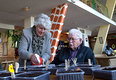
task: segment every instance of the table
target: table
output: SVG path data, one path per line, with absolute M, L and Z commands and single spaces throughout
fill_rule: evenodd
M 14 61 L 5 61 L 1 62 L 1 63 L 4 70 L 8 70 L 9 64 L 14 64 Z
M 102 57 L 99 56 L 94 58 L 96 58 L 97 65 L 98 64 L 102 66 L 102 67 L 107 66 L 116 66 L 116 56 L 100 56 Z

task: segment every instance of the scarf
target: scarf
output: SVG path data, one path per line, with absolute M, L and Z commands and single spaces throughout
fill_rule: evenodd
M 33 53 L 36 54 L 40 55 L 41 57 L 43 47 L 43 43 L 45 38 L 45 36 L 40 36 L 42 37 L 37 36 L 35 26 L 32 28 L 32 45 Z

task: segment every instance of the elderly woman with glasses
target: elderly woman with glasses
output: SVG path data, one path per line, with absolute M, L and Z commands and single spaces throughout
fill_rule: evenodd
M 49 17 L 45 14 L 41 13 L 43 14 L 40 14 L 38 18 L 35 20 L 34 25 L 33 27 L 24 29 L 22 33 L 22 36 L 20 41 L 20 45 L 18 49 L 19 57 L 20 55 L 19 61 L 19 63 L 22 67 L 24 64 L 24 60 L 27 60 L 27 65 L 40 65 L 44 62 L 48 61 L 51 56 L 51 47 L 50 43 L 51 35 L 49 31 L 50 28 L 51 30 L 51 24 L 50 17 Z
M 72 59 L 77 58 L 77 63 L 86 63 L 87 65 L 88 61 L 89 58 L 89 62 L 90 60 L 93 65 L 97 64 L 96 63 L 96 62 L 93 51 L 88 47 L 87 47 L 82 44 L 83 38 L 82 40 L 82 35 L 81 31 L 80 31 L 76 29 L 71 29 L 69 32 L 68 39 L 69 43 L 69 47 L 63 48 L 57 52 L 57 54 L 53 62 L 51 62 L 57 65 L 65 62 L 65 59 L 69 59 L 71 62 L 72 64 Z

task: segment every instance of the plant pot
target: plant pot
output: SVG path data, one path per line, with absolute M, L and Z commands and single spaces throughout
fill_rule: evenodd
M 55 75 L 56 73 L 57 68 L 52 66 L 48 66 L 48 69 L 45 69 L 47 68 L 40 66 L 42 67 L 35 66 L 37 67 L 34 66 L 32 67 L 30 67 L 26 70 L 29 71 L 49 71 L 50 73 L 50 75 Z
M 116 67 L 114 67 L 108 66 L 110 67 L 105 67 L 94 71 L 94 78 L 99 79 L 112 80 L 116 80 Z M 105 76 L 105 77 L 104 78 L 104 76 Z
M 11 73 L 6 71 L 0 71 L 0 80 L 12 80 L 11 77 Z M 20 73 L 15 73 L 15 75 L 20 74 L 23 72 L 18 72 Z
M 45 65 L 32 65 L 30 66 L 26 66 L 29 68 L 38 67 L 45 68 L 47 66 Z M 55 64 L 49 64 L 48 68 L 49 67 L 55 67 Z
M 94 65 L 82 64 L 78 64 L 78 68 L 79 66 L 85 73 L 85 75 L 89 75 L 93 74 L 93 71 L 101 67 L 100 65 Z
M 18 71 L 21 72 L 27 72 L 28 70 L 27 69 L 29 68 L 24 69 L 24 67 L 19 67 Z
M 46 71 L 36 71 L 32 72 L 27 72 L 17 75 L 15 79 L 12 80 L 49 80 L 49 76 L 50 72 Z
M 58 69 L 56 73 L 56 75 L 57 75 L 59 80 L 84 80 L 84 72 L 81 70 L 77 71 L 77 69 L 76 71 L 77 67 L 72 67 L 66 71 L 64 70 L 66 69 Z
M 0 80 L 10 80 L 11 78 L 10 79 L 11 74 L 8 72 L 0 72 Z

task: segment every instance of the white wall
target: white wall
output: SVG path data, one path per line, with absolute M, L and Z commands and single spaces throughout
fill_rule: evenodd
M 81 28 L 76 28 L 79 29 L 83 34 L 83 41 L 85 46 L 89 47 L 89 43 L 88 36 L 91 36 L 91 32 L 92 31 Z

